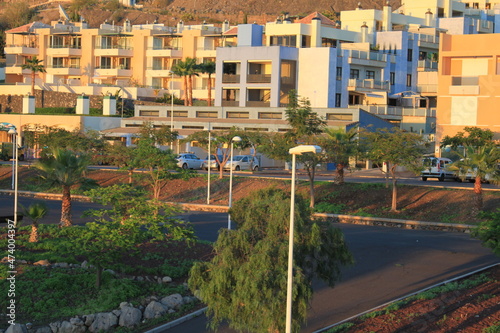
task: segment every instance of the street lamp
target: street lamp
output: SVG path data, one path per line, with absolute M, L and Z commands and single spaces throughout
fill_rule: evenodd
M 172 71 L 170 71 L 171 77 L 170 87 L 171 101 L 171 105 L 170 124 L 170 131 L 173 132 L 173 121 L 174 101 L 173 86 L 174 72 Z M 171 141 L 171 149 L 173 153 L 173 141 Z
M 211 157 L 210 159 L 211 151 L 211 140 L 210 123 L 208 123 L 208 152 L 207 163 L 208 169 L 207 167 L 208 172 L 208 176 L 207 193 L 207 205 L 211 204 L 210 203 L 210 192 L 211 172 Z
M 15 160 L 15 173 L 13 177 L 14 181 L 14 226 L 17 227 L 17 222 L 18 200 L 18 159 L 17 138 L 17 132 L 15 128 L 11 128 L 8 132 L 8 134 L 11 134 L 13 139 L 13 156 Z
M 231 143 L 231 148 L 230 152 L 231 156 L 230 167 L 230 176 L 229 195 L 229 209 L 231 209 L 232 205 L 232 188 L 233 168 L 233 152 L 234 142 L 240 142 L 242 141 L 241 137 L 237 136 L 236 136 L 232 138 Z M 229 212 L 228 214 L 228 228 L 230 231 L 231 227 L 231 216 Z
M 292 156 L 292 173 L 291 196 L 290 212 L 289 241 L 288 266 L 287 291 L 286 327 L 286 333 L 291 333 L 292 323 L 292 298 L 293 276 L 293 253 L 294 231 L 295 193 L 296 160 L 296 155 L 301 155 L 304 153 L 321 153 L 321 147 L 314 145 L 300 145 L 289 149 L 289 152 Z

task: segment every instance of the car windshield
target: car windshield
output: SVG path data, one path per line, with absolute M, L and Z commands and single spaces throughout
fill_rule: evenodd
M 233 161 L 238 161 L 242 160 L 244 156 L 238 155 L 236 156 L 234 156 Z

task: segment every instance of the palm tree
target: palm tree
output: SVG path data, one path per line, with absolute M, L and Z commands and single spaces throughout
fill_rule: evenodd
M 469 173 L 473 175 L 474 179 L 474 204 L 473 211 L 476 215 L 483 207 L 482 182 L 487 176 L 498 179 L 500 176 L 498 168 L 498 164 L 500 160 L 500 149 L 493 144 L 487 144 L 479 147 L 467 146 L 465 151 L 460 160 L 455 162 L 450 166 L 450 170 L 458 171 L 459 176 L 463 178 Z
M 329 161 L 336 163 L 336 171 L 337 173 L 335 179 L 338 184 L 344 184 L 344 170 L 349 164 L 349 159 L 357 154 L 359 150 L 357 141 L 358 133 L 357 128 L 353 128 L 348 131 L 342 129 L 326 128 L 325 131 L 326 136 L 322 138 L 321 146 L 323 147 Z
M 21 207 L 23 208 L 23 214 L 27 217 L 32 220 L 32 227 L 29 242 L 38 242 L 39 238 L 38 229 L 38 221 L 44 217 L 45 217 L 48 212 L 48 209 L 45 203 L 41 202 L 31 204 L 28 208 Z
M 76 154 L 74 151 L 57 148 L 51 149 L 51 156 L 45 159 L 40 160 L 33 165 L 43 173 L 42 179 L 43 178 L 56 185 L 60 185 L 62 188 L 62 204 L 60 226 L 72 226 L 71 209 L 71 187 L 80 183 L 84 180 L 83 176 L 90 162 L 90 157 L 85 154 Z
M 208 81 L 207 88 L 208 92 L 207 105 L 211 107 L 211 100 L 212 102 L 211 94 L 212 86 L 211 77 L 216 71 L 216 66 L 215 62 L 211 61 L 207 61 L 197 66 L 200 72 L 208 74 Z
M 192 77 L 196 75 L 197 77 L 196 59 L 188 57 L 183 61 L 176 62 L 176 65 L 172 67 L 172 71 L 174 74 L 183 78 L 183 88 L 185 96 L 184 97 L 184 106 L 192 106 Z
M 33 97 L 35 94 L 35 77 L 37 72 L 44 73 L 46 72 L 45 68 L 41 63 L 44 61 L 39 59 L 35 56 L 31 58 L 26 60 L 26 64 L 22 64 L 22 69 L 27 69 L 31 71 L 31 93 Z

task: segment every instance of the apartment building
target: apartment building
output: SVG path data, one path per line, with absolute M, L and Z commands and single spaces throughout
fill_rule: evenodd
M 437 119 L 436 140 L 440 141 L 446 135 L 453 136 L 467 126 L 473 126 L 492 130 L 495 134 L 495 139 L 500 139 L 500 113 L 496 111 L 500 100 L 500 45 L 500 34 L 488 34 L 486 35 L 443 35 L 440 48 L 440 61 L 438 97 L 439 111 Z M 440 150 L 436 150 L 436 154 L 440 154 Z

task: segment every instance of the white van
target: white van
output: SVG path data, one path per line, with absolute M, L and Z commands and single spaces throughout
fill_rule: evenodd
M 425 169 L 421 173 L 421 177 L 424 182 L 429 178 L 436 178 L 440 181 L 447 179 L 459 180 L 459 178 L 455 172 L 447 169 L 453 163 L 449 158 L 425 157 L 423 162 Z

